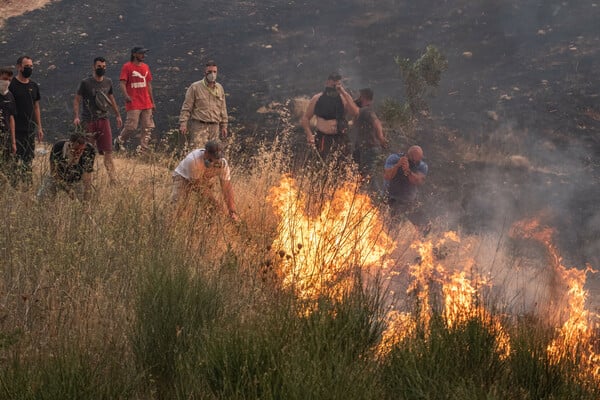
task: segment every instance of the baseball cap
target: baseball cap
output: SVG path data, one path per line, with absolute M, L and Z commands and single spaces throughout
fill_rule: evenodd
M 223 158 L 223 155 L 221 145 L 217 142 L 212 140 L 205 143 L 205 151 L 210 155 L 215 158 L 219 159 Z
M 132 48 L 131 52 L 132 54 L 139 53 L 145 53 L 149 50 L 141 46 L 136 46 Z

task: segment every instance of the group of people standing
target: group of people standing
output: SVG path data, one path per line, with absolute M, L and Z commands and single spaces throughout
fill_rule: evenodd
M 131 60 L 123 65 L 119 77 L 119 86 L 125 102 L 126 119 L 124 123 L 115 98 L 112 80 L 106 76 L 107 60 L 101 56 L 93 59 L 91 75 L 80 82 L 74 98 L 73 107 L 75 131 L 67 140 L 61 140 L 54 144 L 50 152 L 50 172 L 42 179 L 37 198 L 53 197 L 61 189 L 74 196 L 89 198 L 94 160 L 97 153 L 103 156 L 110 184 L 118 183 L 112 153 L 126 147 L 128 140 L 139 132 L 138 152 L 147 152 L 154 124 L 153 115 L 155 105 L 152 87 L 152 74 L 149 67 L 144 61 L 148 49 L 138 46 L 131 48 Z M 1 171 L 16 188 L 20 183 L 29 187 L 32 182 L 32 164 L 35 154 L 35 140 L 42 141 L 44 137 L 41 118 L 39 85 L 30 79 L 33 71 L 33 59 L 27 55 L 17 59 L 17 75 L 13 77 L 13 70 L 9 67 L 0 68 L 0 133 L 2 157 L 0 161 Z M 180 131 L 195 148 L 206 147 L 213 150 L 206 153 L 206 159 L 210 160 L 216 156 L 222 156 L 218 139 L 226 137 L 228 120 L 224 88 L 217 81 L 217 64 L 210 60 L 206 65 L 204 78 L 190 85 L 186 93 L 180 116 Z M 201 163 L 204 168 L 219 168 L 219 172 L 208 175 L 220 177 L 231 215 L 236 217 L 232 192 L 228 186 L 230 177 L 229 167 L 223 158 L 223 162 Z M 180 167 L 174 174 L 173 199 L 177 198 L 181 188 L 180 178 L 186 169 Z M 113 111 L 120 134 L 113 138 L 109 116 Z
M 323 91 L 314 95 L 310 100 L 301 122 L 308 144 L 315 147 L 322 161 L 327 163 L 332 162 L 336 164 L 351 159 L 356 163 L 368 191 L 374 195 L 383 195 L 390 207 L 392 218 L 398 218 L 406 214 L 416 225 L 427 225 L 423 221 L 422 214 L 417 210 L 417 199 L 418 187 L 424 183 L 428 172 L 428 166 L 425 161 L 422 148 L 414 144 L 405 152 L 395 152 L 387 156 L 383 168 L 378 164 L 383 151 L 388 149 L 389 143 L 384 134 L 382 124 L 372 107 L 374 98 L 373 90 L 369 88 L 360 89 L 358 99 L 353 99 L 343 86 L 341 74 L 334 72 L 328 76 Z
M 144 62 L 148 49 L 137 46 L 131 49 L 130 61 L 123 65 L 119 77 L 119 86 L 125 102 L 126 118 L 124 123 L 115 99 L 113 83 L 106 75 L 107 61 L 102 57 L 93 58 L 91 75 L 80 82 L 73 101 L 73 124 L 78 127 L 68 140 L 57 141 L 50 153 L 50 172 L 42 181 L 38 194 L 39 198 L 54 196 L 60 188 L 76 196 L 89 197 L 91 182 L 90 176 L 97 152 L 103 156 L 110 184 L 118 183 L 112 153 L 121 150 L 140 127 L 138 151 L 143 153 L 148 150 L 152 131 L 155 126 L 153 118 L 155 107 L 150 67 Z M 369 191 L 374 194 L 384 191 L 393 215 L 403 214 L 415 204 L 418 187 L 424 183 L 428 170 L 420 146 L 412 146 L 405 152 L 392 153 L 386 159 L 383 171 L 379 170 L 379 159 L 388 146 L 381 122 L 372 108 L 374 93 L 370 88 L 361 89 L 356 100 L 344 88 L 340 73 L 332 73 L 327 77 L 324 90 L 312 97 L 301 120 L 308 144 L 314 147 L 323 161 L 352 157 L 357 164 Z M 187 88 L 179 117 L 179 130 L 195 150 L 189 153 L 173 172 L 172 201 L 178 201 L 182 194 L 203 187 L 213 178 L 219 177 L 225 203 L 232 218 L 237 219 L 229 165 L 223 156 L 221 140 L 228 136 L 228 117 L 224 88 L 217 82 L 218 66 L 214 61 L 208 61 L 205 66 L 204 77 Z M 11 68 L 0 68 L 0 129 L 2 140 L 2 172 L 11 178 L 13 186 L 20 182 L 28 186 L 32 183 L 32 163 L 35 153 L 35 140 L 42 141 L 44 137 L 41 118 L 39 85 L 31 80 L 33 61 L 29 56 L 22 56 L 17 61 L 15 77 Z M 115 114 L 117 127 L 121 133 L 113 139 L 109 116 L 111 111 Z M 74 190 L 75 186 L 82 186 L 81 191 Z M 383 188 L 378 184 L 383 176 Z

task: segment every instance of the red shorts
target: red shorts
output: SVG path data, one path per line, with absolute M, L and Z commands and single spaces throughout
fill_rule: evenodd
M 94 142 L 99 154 L 112 153 L 112 134 L 109 119 L 100 119 L 88 122 L 86 128 L 88 133 L 92 133 Z

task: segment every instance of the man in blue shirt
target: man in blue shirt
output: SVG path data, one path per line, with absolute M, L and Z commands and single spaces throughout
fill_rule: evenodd
M 395 219 L 402 215 L 407 215 L 410 220 L 416 225 L 422 225 L 422 222 L 415 212 L 417 201 L 418 187 L 424 183 L 428 172 L 428 166 L 423 160 L 423 151 L 421 147 L 415 145 L 410 147 L 406 153 L 395 153 L 390 155 L 386 160 L 384 168 L 384 185 L 391 212 L 391 216 Z

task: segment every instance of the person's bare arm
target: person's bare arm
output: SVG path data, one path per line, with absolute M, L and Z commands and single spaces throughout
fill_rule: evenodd
M 393 179 L 396 175 L 397 174 L 401 164 L 397 163 L 395 165 L 390 168 L 385 168 L 384 171 L 384 179 L 388 181 Z
M 13 115 L 10 115 L 9 122 L 10 127 L 11 143 L 11 150 L 12 154 L 16 154 L 16 145 L 15 126 L 15 120 Z
M 83 197 L 84 201 L 88 201 L 91 197 L 92 179 L 91 173 L 84 172 L 82 176 L 83 186 Z
M 377 116 L 373 114 L 373 126 L 376 132 L 376 137 L 377 137 L 382 148 L 384 148 L 384 149 L 388 147 L 388 142 L 383 133 L 383 128 L 381 122 Z
M 341 98 L 344 105 L 344 109 L 347 115 L 351 118 L 356 118 L 359 113 L 359 108 L 354 101 L 350 95 L 341 84 L 339 86 L 335 86 Z
M 389 181 L 394 178 L 401 168 L 403 174 L 408 176 L 408 172 L 410 172 L 408 160 L 407 156 L 402 156 L 395 165 L 390 168 L 384 168 L 384 179 Z
M 80 111 L 80 106 L 81 98 L 82 98 L 79 94 L 75 94 L 73 105 L 74 118 L 73 121 L 74 125 L 78 126 L 80 123 L 80 117 L 79 119 Z
M 122 120 L 120 112 L 115 98 L 113 94 L 111 94 L 108 96 L 111 103 L 112 108 L 116 115 L 117 127 L 119 130 L 122 126 Z
M 317 94 L 311 99 L 308 105 L 306 110 L 301 119 L 301 124 L 303 128 L 306 135 L 307 141 L 310 144 L 314 144 L 314 135 L 310 126 L 310 121 L 314 115 L 314 111 L 315 107 L 317 101 L 321 94 Z
M 409 170 L 409 172 L 407 176 L 410 183 L 414 185 L 418 186 L 422 185 L 425 181 L 425 176 L 426 175 L 421 172 L 414 172 Z
M 38 131 L 37 138 L 39 142 L 43 142 L 42 141 L 44 137 L 44 134 L 41 121 L 41 113 L 39 101 L 35 101 L 34 104 L 34 117 L 37 125 Z
M 155 110 L 156 110 L 156 108 L 153 95 L 152 83 L 151 82 L 147 82 L 147 87 L 150 98 L 152 105 L 152 109 Z
M 239 221 L 239 217 L 237 214 L 235 207 L 233 188 L 230 180 L 222 180 L 220 181 L 224 199 L 227 206 L 229 212 L 229 216 L 235 221 Z
M 125 102 L 127 103 L 131 102 L 131 99 L 127 92 L 127 84 L 126 80 L 120 80 L 120 84 L 119 85 L 121 90 L 124 97 Z

